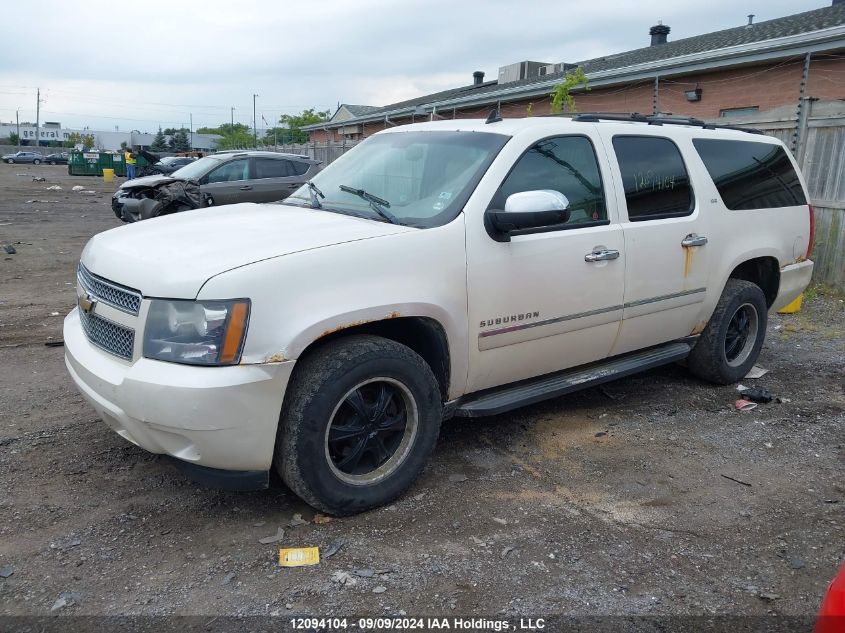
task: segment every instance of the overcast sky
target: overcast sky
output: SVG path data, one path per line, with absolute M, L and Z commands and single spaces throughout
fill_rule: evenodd
M 671 27 L 670 40 L 746 24 L 746 14 L 755 13 L 757 22 L 830 5 L 830 0 L 702 0 L 695 2 L 596 0 L 565 1 L 495 0 L 425 0 L 417 2 L 314 0 L 307 2 L 193 0 L 145 0 L 115 1 L 13 0 L 4 4 L 3 34 L 0 38 L 0 122 L 14 121 L 19 107 L 21 120 L 35 120 L 36 88 L 40 86 L 43 99 L 41 121 L 59 121 L 66 127 L 152 131 L 159 127 L 187 125 L 192 113 L 194 128 L 228 122 L 232 105 L 236 121 L 252 124 L 252 94 L 257 93 L 258 127 L 262 114 L 271 124 L 281 113 L 295 113 L 309 107 L 334 111 L 338 102 L 380 105 L 471 83 L 473 70 L 485 71 L 487 80 L 496 78 L 498 66 L 526 59 L 549 62 L 573 62 L 648 45 L 648 29 L 660 20 Z

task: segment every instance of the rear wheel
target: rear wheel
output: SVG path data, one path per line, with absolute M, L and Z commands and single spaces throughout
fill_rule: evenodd
M 750 282 L 736 279 L 729 279 L 711 318 L 698 340 L 689 357 L 688 364 L 692 373 L 706 380 L 720 384 L 728 384 L 736 382 L 745 376 L 757 360 L 764 341 L 767 322 L 767 306 L 764 294 L 758 286 Z
M 36 159 L 32 161 L 34 165 L 39 165 L 41 163 L 40 159 Z
M 352 336 L 319 348 L 302 360 L 291 381 L 282 414 L 276 448 L 275 465 L 286 484 L 312 506 L 330 514 L 343 515 L 364 511 L 390 502 L 410 486 L 427 463 L 438 437 L 442 408 L 438 384 L 430 368 L 421 357 L 407 347 L 393 341 L 373 336 Z
M 48 163 L 51 165 L 55 165 L 58 163 L 54 160 L 52 160 Z

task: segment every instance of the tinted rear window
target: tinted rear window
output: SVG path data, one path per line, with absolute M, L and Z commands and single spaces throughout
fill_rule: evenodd
M 805 205 L 807 201 L 795 170 L 782 146 L 759 142 L 709 139 L 694 139 L 693 143 L 714 182 L 725 205 L 732 210 L 744 210 Z
M 678 147 L 670 139 L 650 136 L 614 136 L 613 143 L 624 185 L 629 221 L 642 221 L 689 215 L 693 210 L 693 195 L 689 177 Z

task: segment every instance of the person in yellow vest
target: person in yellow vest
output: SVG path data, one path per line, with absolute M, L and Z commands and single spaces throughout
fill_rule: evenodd
M 136 155 L 127 148 L 124 153 L 124 156 L 126 164 L 126 168 L 127 180 L 135 179 L 136 175 Z

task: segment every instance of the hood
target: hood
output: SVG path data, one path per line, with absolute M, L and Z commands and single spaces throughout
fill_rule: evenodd
M 155 187 L 163 183 L 175 181 L 177 179 L 164 175 L 155 174 L 155 175 L 145 176 L 125 181 L 120 187 L 120 189 L 127 189 L 145 187 Z
M 94 274 L 140 291 L 146 296 L 174 298 L 194 298 L 208 279 L 225 271 L 258 261 L 338 244 L 417 230 L 411 228 L 314 209 L 274 204 L 243 203 L 212 208 L 192 210 L 126 225 L 95 235 L 83 250 L 81 261 Z

